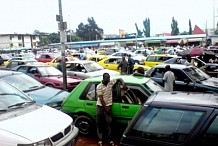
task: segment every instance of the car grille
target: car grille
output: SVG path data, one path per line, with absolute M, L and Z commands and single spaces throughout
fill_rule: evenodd
M 66 128 L 65 128 L 63 132 L 59 132 L 59 133 L 55 135 L 50 138 L 52 142 L 56 142 L 63 138 L 69 133 L 70 133 L 70 132 L 72 129 L 72 125 L 70 125 Z

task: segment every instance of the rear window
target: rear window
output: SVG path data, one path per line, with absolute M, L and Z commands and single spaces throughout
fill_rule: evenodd
M 153 107 L 149 107 L 141 116 L 134 125 L 129 134 L 127 134 L 136 137 L 149 139 L 161 141 L 165 141 L 177 143 L 183 143 L 187 138 L 190 132 L 201 118 L 204 114 L 204 112 L 198 111 L 193 111 L 181 109 L 173 109 L 165 108 Z M 166 116 L 166 115 L 170 115 L 171 116 Z

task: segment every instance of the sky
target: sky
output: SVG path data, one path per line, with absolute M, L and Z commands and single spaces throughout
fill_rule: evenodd
M 143 22 L 146 18 L 150 18 L 151 35 L 166 33 L 170 33 L 172 20 L 173 17 L 177 21 L 180 32 L 189 31 L 189 19 L 191 20 L 192 28 L 197 25 L 202 29 L 217 27 L 216 26 L 218 19 L 218 0 L 62 0 L 62 7 L 63 21 L 66 21 L 68 26 L 68 30 L 72 30 L 75 32 L 81 22 L 84 24 L 88 23 L 87 19 L 93 17 L 98 27 L 103 29 L 105 34 L 119 34 L 119 29 L 123 29 L 125 33 L 135 33 L 136 31 L 135 23 L 137 24 L 139 29 L 143 31 Z M 58 32 L 58 23 L 55 16 L 59 14 L 59 0 L 0 0 L 0 34 L 19 33 L 27 33 L 32 34 L 36 30 L 49 33 Z

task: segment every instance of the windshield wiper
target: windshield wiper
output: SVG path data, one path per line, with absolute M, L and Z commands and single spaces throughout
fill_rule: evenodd
M 22 102 L 18 103 L 8 106 L 8 108 L 17 107 L 17 108 L 22 107 L 23 107 L 23 105 L 27 102 Z

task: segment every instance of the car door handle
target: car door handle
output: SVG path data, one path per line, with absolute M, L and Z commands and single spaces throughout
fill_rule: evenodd
M 93 105 L 93 103 L 87 103 L 87 105 Z
M 74 74 L 74 76 L 77 76 L 77 74 Z
M 129 106 L 122 106 L 122 108 L 129 108 Z

